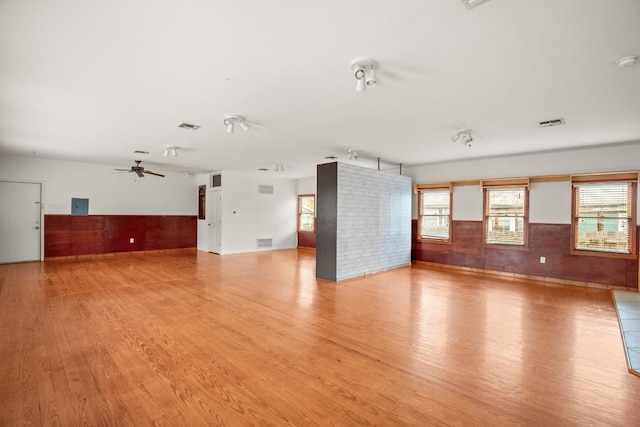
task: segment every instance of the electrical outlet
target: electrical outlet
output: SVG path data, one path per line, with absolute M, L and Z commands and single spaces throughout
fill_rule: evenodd
M 542 264 L 546 263 L 546 257 L 542 256 L 540 258 L 540 263 Z
M 136 241 L 135 240 L 134 237 L 130 237 L 129 241 L 131 245 L 132 244 Z

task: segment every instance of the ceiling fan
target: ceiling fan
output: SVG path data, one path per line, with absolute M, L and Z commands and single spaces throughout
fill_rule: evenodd
M 139 160 L 135 160 L 136 165 L 131 167 L 130 169 L 114 169 L 115 171 L 126 172 L 134 172 L 140 177 L 144 177 L 144 174 L 148 174 L 157 176 L 162 177 L 166 176 L 149 170 L 146 170 L 144 167 L 140 166 L 141 161 Z

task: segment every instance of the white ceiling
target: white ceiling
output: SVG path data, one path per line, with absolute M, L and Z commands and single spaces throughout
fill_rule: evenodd
M 358 149 L 362 157 L 381 158 L 385 167 L 570 148 L 640 140 L 640 65 L 619 69 L 614 62 L 623 56 L 640 54 L 639 0 L 491 0 L 469 11 L 460 0 L 323 0 L 256 0 L 108 1 L 66 0 L 47 1 L 1 0 L 0 5 L 0 152 L 90 162 L 129 167 L 137 157 L 158 170 L 231 170 L 255 172 L 263 166 L 272 172 L 278 162 L 287 168 L 283 176 L 296 178 L 314 175 L 316 165 L 332 154 L 345 161 L 348 148 Z M 357 58 L 373 58 L 379 63 L 378 84 L 357 93 L 350 65 Z M 249 132 L 226 133 L 222 118 L 230 114 L 245 115 L 252 126 Z M 457 130 L 473 128 L 474 144 L 469 147 L 449 141 Z M 563 117 L 566 125 L 539 129 L 537 122 Z M 183 146 L 177 158 L 162 157 L 165 145 Z M 201 125 L 196 132 L 176 127 L 182 121 Z M 149 155 L 134 155 L 133 150 L 150 151 Z

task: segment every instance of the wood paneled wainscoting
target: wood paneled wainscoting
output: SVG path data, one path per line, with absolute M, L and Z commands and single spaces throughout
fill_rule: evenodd
M 122 252 L 197 247 L 197 221 L 196 216 L 182 215 L 162 216 L 156 215 L 91 215 L 87 216 L 65 215 L 45 215 L 44 226 L 44 237 L 45 257 L 49 257 Z
M 432 262 L 447 265 L 518 274 L 554 279 L 560 281 L 575 282 L 625 288 L 632 290 L 638 290 L 638 260 L 586 255 L 575 255 L 570 253 L 571 245 L 571 226 L 567 224 L 547 224 L 533 223 L 529 224 L 529 245 L 527 249 L 490 246 L 483 245 L 483 221 L 452 221 L 451 244 L 426 243 L 417 238 L 417 220 L 412 220 L 412 261 Z M 540 263 L 540 257 L 546 257 L 546 263 Z

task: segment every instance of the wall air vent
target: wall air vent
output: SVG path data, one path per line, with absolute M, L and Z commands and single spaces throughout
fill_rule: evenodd
M 274 192 L 274 187 L 271 185 L 259 185 L 258 192 L 260 194 L 273 194 Z
M 565 121 L 562 117 L 558 119 L 543 121 L 539 122 L 539 126 L 542 127 L 548 127 L 557 126 L 565 124 Z
M 260 238 L 256 240 L 256 247 L 259 248 L 272 248 L 272 243 L 273 245 L 272 238 Z

